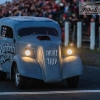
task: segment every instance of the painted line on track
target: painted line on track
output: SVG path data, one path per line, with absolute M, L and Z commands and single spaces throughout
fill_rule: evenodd
M 91 66 L 86 66 L 86 67 L 94 69 L 99 69 L 100 71 L 100 68 Z
M 43 95 L 50 94 L 48 95 L 53 94 L 70 94 L 83 93 L 100 93 L 100 90 L 78 90 L 74 91 L 52 91 L 38 92 L 0 92 L 0 95 L 3 95 L 1 96 L 6 95 Z
M 72 91 L 68 90 L 69 91 L 47 91 L 43 92 L 45 91 L 41 92 L 0 92 L 0 96 L 14 95 L 43 95 L 50 94 L 48 95 L 53 94 L 71 94 L 84 93 L 100 93 L 100 90 L 76 90 Z M 89 66 L 85 66 L 87 67 L 95 69 L 100 69 L 100 68 L 96 67 Z

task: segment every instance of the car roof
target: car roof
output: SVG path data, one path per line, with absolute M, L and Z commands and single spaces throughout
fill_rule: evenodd
M 11 17 L 7 17 L 4 19 L 8 19 L 9 21 L 9 19 L 15 21 L 45 21 L 52 22 L 53 20 L 46 18 L 42 17 L 38 17 L 26 16 L 15 16 Z
M 15 30 L 18 30 L 23 27 L 33 27 L 31 26 L 36 27 L 52 27 L 57 29 L 60 35 L 59 36 L 61 35 L 61 30 L 59 25 L 56 21 L 43 17 L 39 17 L 25 16 L 15 16 L 11 17 L 5 17 L 0 19 L 0 29 L 2 25 L 10 26 L 11 27 Z
M 10 26 L 13 26 L 17 24 L 18 27 L 21 23 L 21 25 L 24 24 L 25 26 L 26 22 L 28 24 L 35 24 L 35 21 L 37 23 L 38 22 L 37 26 L 39 26 L 39 23 L 43 22 L 49 22 L 53 24 L 57 24 L 55 25 L 59 24 L 55 21 L 44 17 L 39 17 L 25 16 L 14 16 L 10 17 L 5 17 L 0 19 L 0 23 Z M 43 23 L 43 24 L 44 24 L 45 23 Z

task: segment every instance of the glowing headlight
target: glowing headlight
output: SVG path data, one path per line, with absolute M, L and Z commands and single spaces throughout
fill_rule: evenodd
M 31 53 L 30 50 L 26 50 L 25 53 L 26 56 L 30 56 Z
M 74 52 L 70 49 L 68 49 L 67 52 L 68 55 L 70 55 Z
M 73 42 L 72 44 L 71 42 L 70 46 L 74 46 Z

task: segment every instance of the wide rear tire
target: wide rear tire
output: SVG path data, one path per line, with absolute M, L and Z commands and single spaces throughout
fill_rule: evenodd
M 20 74 L 18 71 L 17 65 L 15 68 L 15 83 L 16 87 L 20 89 L 24 89 L 26 85 L 27 79 L 27 78 L 21 75 Z
M 78 84 L 79 80 L 79 75 L 77 76 L 71 77 L 66 79 L 67 83 L 70 88 L 76 88 Z

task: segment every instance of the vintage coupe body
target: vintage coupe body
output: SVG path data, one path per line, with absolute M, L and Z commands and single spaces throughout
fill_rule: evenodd
M 19 88 L 24 88 L 26 84 L 27 78 L 30 78 L 42 80 L 47 83 L 51 83 L 63 81 L 61 80 L 66 79 L 69 87 L 76 87 L 78 83 L 79 77 L 79 75 L 81 75 L 83 71 L 83 69 L 82 64 L 80 59 L 77 55 L 73 54 L 67 55 L 63 57 L 62 58 L 61 51 L 61 31 L 60 27 L 57 22 L 54 21 L 46 18 L 32 17 L 25 16 L 22 16 L 18 17 L 8 17 L 0 19 L 0 66 L 0 79 L 4 79 L 7 77 L 6 76 L 11 79 L 15 78 L 15 85 Z

